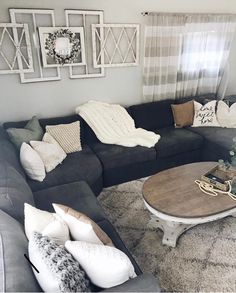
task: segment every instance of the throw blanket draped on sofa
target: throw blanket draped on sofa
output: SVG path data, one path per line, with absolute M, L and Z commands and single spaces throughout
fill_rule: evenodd
M 135 128 L 135 124 L 134 121 L 124 108 L 122 106 L 95 101 L 90 101 L 76 108 L 76 113 L 80 115 L 87 123 L 92 129 L 95 133 L 98 139 L 103 143 L 120 145 L 128 147 L 133 147 L 138 145 L 146 147 L 153 147 L 157 143 L 161 136 L 153 132 L 145 130 L 141 128 Z

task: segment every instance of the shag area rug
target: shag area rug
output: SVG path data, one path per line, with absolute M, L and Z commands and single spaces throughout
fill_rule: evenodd
M 144 207 L 142 199 L 142 188 L 145 178 L 104 189 L 98 199 L 103 207 L 109 219 L 113 223 L 127 247 L 131 252 L 143 271 L 153 273 L 159 280 L 163 291 L 206 292 L 229 292 L 236 291 L 236 218 L 229 217 L 225 219 L 197 226 L 189 230 L 179 238 L 176 249 L 162 245 L 162 231 L 147 228 L 147 224 L 149 220 L 149 212 Z

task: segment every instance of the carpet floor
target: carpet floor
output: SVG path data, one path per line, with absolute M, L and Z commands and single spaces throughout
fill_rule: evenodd
M 153 273 L 159 280 L 163 291 L 196 292 L 229 292 L 236 291 L 236 218 L 229 217 L 221 220 L 210 223 L 197 226 L 189 230 L 179 238 L 176 249 L 161 245 L 162 235 L 162 231 L 147 228 L 147 224 L 149 220 L 149 213 L 144 207 L 142 199 L 142 188 L 144 179 L 133 181 L 104 189 L 99 198 L 100 203 L 103 207 L 109 219 L 113 223 L 127 247 L 131 252 L 143 271 Z

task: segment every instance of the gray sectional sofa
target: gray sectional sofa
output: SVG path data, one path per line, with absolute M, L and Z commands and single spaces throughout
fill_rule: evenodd
M 53 125 L 73 122 L 79 120 L 81 124 L 82 151 L 69 154 L 62 164 L 48 174 L 43 182 L 37 182 L 26 177 L 19 160 L 19 155 L 9 139 L 5 130 L 10 127 L 24 127 L 27 121 L 5 123 L 0 129 L 0 279 L 0 291 L 7 292 L 16 291 L 33 292 L 41 290 L 35 279 L 30 266 L 24 257 L 27 252 L 27 241 L 23 229 L 23 206 L 25 201 L 43 210 L 52 211 L 52 202 L 64 204 L 84 213 L 90 217 L 109 235 L 116 247 L 120 249 L 128 255 L 134 266 L 138 277 L 116 288 L 111 288 L 110 291 L 161 291 L 158 282 L 151 274 L 143 274 L 131 254 L 127 249 L 116 231 L 103 212 L 96 198 L 103 188 L 124 182 L 151 175 L 165 169 L 182 164 L 206 160 L 228 159 L 232 140 L 236 133 L 236 129 L 211 128 L 210 127 L 175 129 L 171 108 L 171 100 L 130 106 L 127 110 L 135 121 L 137 127 L 157 132 L 161 135 L 161 140 L 152 148 L 139 147 L 130 148 L 114 145 L 108 145 L 101 143 L 83 119 L 77 115 L 55 118 L 41 119 L 40 123 L 44 129 L 46 125 Z M 203 103 L 216 97 L 213 94 L 202 97 L 195 97 L 198 101 Z M 99 291 L 102 289 L 94 287 L 92 291 Z M 191 99 L 186 98 L 178 101 L 178 103 Z

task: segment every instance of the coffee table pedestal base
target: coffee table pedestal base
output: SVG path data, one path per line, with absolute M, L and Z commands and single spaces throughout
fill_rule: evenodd
M 163 245 L 167 245 L 172 247 L 176 247 L 176 244 L 178 239 L 184 232 L 193 227 L 197 225 L 195 224 L 183 224 L 165 220 L 163 220 L 159 218 L 154 215 L 151 215 L 151 218 L 148 224 L 149 229 L 150 228 L 154 228 L 154 229 L 158 228 L 162 230 L 164 234 L 163 236 L 162 243 Z

